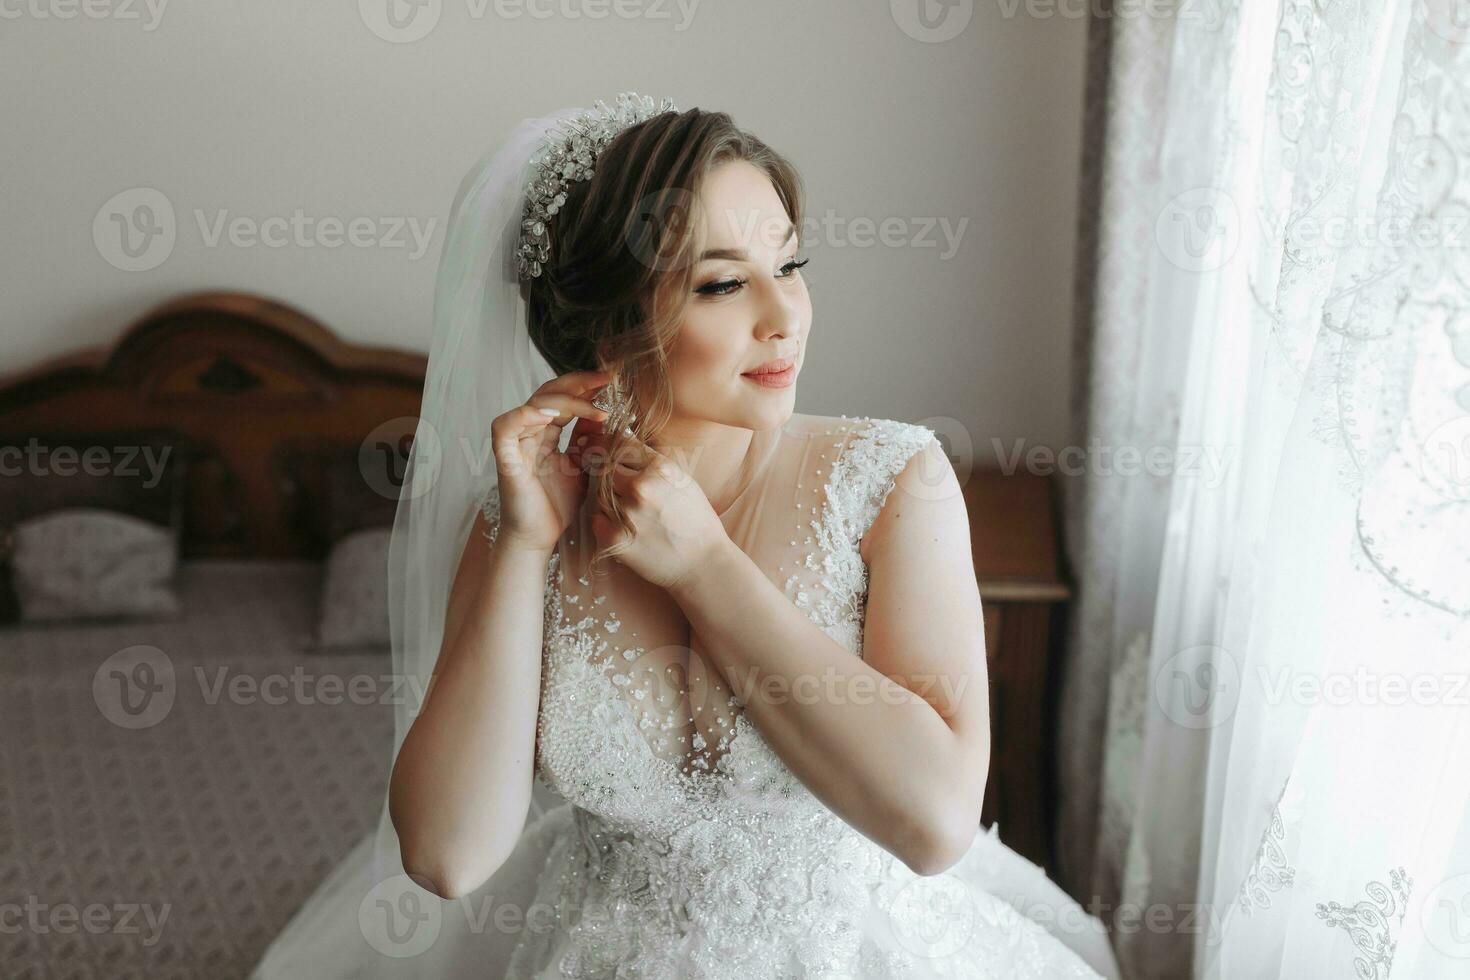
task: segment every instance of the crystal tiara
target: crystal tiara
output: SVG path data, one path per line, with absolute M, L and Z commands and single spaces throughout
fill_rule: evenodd
M 573 118 L 559 123 L 548 132 L 532 163 L 532 174 L 527 184 L 525 206 L 516 258 L 518 273 L 522 279 L 538 278 L 551 252 L 547 224 L 566 201 L 566 188 L 573 182 L 593 176 L 597 156 L 624 129 L 667 111 L 677 111 L 672 99 L 666 98 L 656 105 L 651 96 L 640 96 L 633 92 L 621 92 L 611 108 L 601 99 L 595 101 L 593 110 L 584 110 Z

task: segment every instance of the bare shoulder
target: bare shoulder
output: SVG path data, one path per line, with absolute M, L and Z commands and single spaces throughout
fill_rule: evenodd
M 932 547 L 938 542 L 969 542 L 969 521 L 960 480 L 942 444 L 928 427 L 891 420 L 876 420 L 874 440 L 883 440 L 883 471 L 875 475 L 877 513 L 859 545 L 865 561 L 871 553 L 905 547 Z

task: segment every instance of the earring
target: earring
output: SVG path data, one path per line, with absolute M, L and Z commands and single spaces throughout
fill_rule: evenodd
M 604 432 L 610 434 L 620 431 L 629 436 L 633 435 L 631 425 L 637 419 L 633 411 L 631 392 L 624 388 L 620 374 L 614 372 L 611 381 L 601 389 L 592 401 L 595 406 L 607 412 L 608 416 L 603 423 Z

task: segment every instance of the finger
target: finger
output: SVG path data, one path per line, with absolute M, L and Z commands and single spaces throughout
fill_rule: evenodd
M 617 468 L 600 449 L 587 450 L 579 448 L 577 459 L 579 468 L 587 474 L 590 480 L 589 487 L 604 484 L 609 486 L 614 497 L 626 505 L 634 501 L 630 496 L 631 482 L 638 474 L 630 468 Z
M 606 457 L 606 438 L 597 426 L 581 419 L 576 419 L 568 442 L 567 454 L 575 456 L 579 463 L 584 460 L 591 462 Z
M 533 450 L 532 461 L 534 467 L 543 466 L 550 451 L 554 450 L 560 428 L 555 426 L 556 419 L 562 414 L 558 408 L 545 406 L 556 415 L 549 415 L 527 402 L 508 411 L 494 421 L 491 428 L 492 449 L 502 475 L 513 475 L 513 470 L 522 467 L 526 448 Z
M 547 416 L 558 429 L 577 418 L 584 418 L 598 422 L 605 420 L 608 413 L 594 405 L 589 399 L 566 393 L 536 393 L 527 400 L 526 405 Z
M 570 443 L 578 446 L 583 459 L 589 467 L 601 473 L 611 473 L 619 463 L 625 469 L 637 471 L 643 468 L 648 457 L 647 448 L 637 441 L 623 440 L 614 448 L 613 437 L 596 426 L 579 424 L 573 435 Z
M 670 487 L 679 485 L 683 470 L 672 459 L 646 443 L 636 441 L 630 444 L 627 452 L 621 456 L 619 462 L 627 464 L 621 468 L 623 472 L 631 471 L 636 475 L 643 475 L 647 479 L 657 478 Z
M 585 420 L 579 419 L 575 421 L 569 443 L 569 448 L 574 446 L 584 453 L 599 452 L 605 453 L 608 445 L 608 438 L 602 431 L 600 426 Z
M 540 386 L 534 394 L 557 393 L 578 395 L 605 385 L 611 380 L 612 375 L 610 371 L 598 369 L 597 370 L 569 372 L 551 379 Z
M 526 405 L 520 405 L 508 411 L 494 421 L 491 427 L 491 441 L 497 469 L 502 477 L 521 475 L 520 470 L 524 467 L 523 440 L 539 438 L 551 419 Z
M 655 452 L 651 447 L 636 436 L 629 437 L 625 436 L 620 441 L 618 448 L 619 461 L 635 469 L 642 470 L 651 462 Z M 612 435 L 604 434 L 605 443 L 611 448 L 612 442 Z
M 626 500 L 640 501 L 646 497 L 644 475 L 644 471 L 640 468 L 616 461 L 606 475 L 611 480 L 615 495 Z
M 551 418 L 552 426 L 538 425 L 536 451 L 539 459 L 543 459 L 556 450 L 563 426 L 575 417 L 586 417 L 600 422 L 607 417 L 607 413 L 593 405 L 586 396 L 611 381 L 611 372 L 604 370 L 597 370 L 570 372 L 555 377 L 542 384 L 525 403 L 541 409 L 558 408 L 558 414 Z M 573 405 L 579 406 L 580 410 L 572 410 Z
M 557 449 L 563 429 L 567 424 L 583 419 L 600 422 L 607 417 L 607 413 L 594 405 L 588 399 L 568 394 L 556 393 L 539 393 L 532 396 L 525 404 L 535 408 L 538 414 L 546 418 L 546 424 L 536 429 L 534 434 L 538 439 L 536 449 L 539 459 L 543 460 Z
M 574 417 L 579 417 L 583 410 L 594 414 L 599 411 L 588 403 L 589 409 L 583 409 L 578 405 L 558 400 L 568 396 L 533 396 L 538 402 L 528 401 L 509 410 L 496 421 L 504 426 L 507 436 L 517 439 L 533 436 L 540 437 L 547 425 L 563 425 Z M 548 398 L 556 400 L 555 404 L 547 403 Z

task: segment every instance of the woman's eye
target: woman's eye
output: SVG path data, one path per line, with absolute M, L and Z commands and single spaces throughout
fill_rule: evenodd
M 698 294 L 719 296 L 726 295 L 743 286 L 747 280 L 739 279 L 728 279 L 713 282 L 703 285 L 696 290 Z M 793 260 L 786 263 L 781 267 L 781 277 L 788 278 L 796 271 L 807 265 L 810 260 L 806 259 L 799 261 Z
M 700 287 L 696 292 L 707 295 L 725 295 L 744 284 L 744 280 L 733 279 L 713 282 Z

